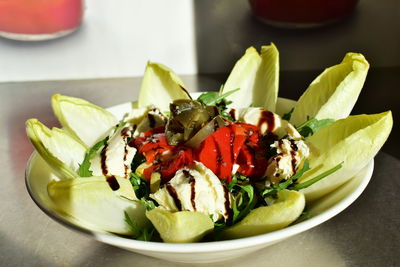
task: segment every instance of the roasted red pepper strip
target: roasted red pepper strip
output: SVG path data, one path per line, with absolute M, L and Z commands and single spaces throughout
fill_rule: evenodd
M 217 150 L 217 165 L 218 163 L 216 175 L 221 179 L 225 179 L 228 184 L 232 178 L 232 168 L 233 164 L 232 157 L 232 136 L 231 127 L 223 127 L 217 130 L 212 136 L 216 144 Z
M 230 127 L 232 128 L 233 136 L 233 142 L 232 153 L 233 157 L 232 161 L 235 163 L 236 162 L 239 155 L 239 153 L 247 138 L 246 135 L 245 130 L 241 125 L 237 124 L 234 124 Z
M 218 157 L 217 149 L 217 145 L 213 137 L 209 136 L 202 142 L 199 148 L 195 152 L 195 156 L 196 160 L 202 163 L 209 169 L 215 173 L 217 172 L 218 165 L 217 162 L 217 155 Z

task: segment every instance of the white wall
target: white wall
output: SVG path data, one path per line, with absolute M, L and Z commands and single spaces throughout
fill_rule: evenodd
M 0 38 L 0 82 L 12 81 L 46 80 L 141 76 L 148 60 L 160 62 L 170 67 L 180 74 L 196 74 L 196 64 L 193 23 L 193 1 L 168 0 L 86 0 L 86 12 L 82 27 L 72 35 L 56 40 L 34 43 L 13 41 Z

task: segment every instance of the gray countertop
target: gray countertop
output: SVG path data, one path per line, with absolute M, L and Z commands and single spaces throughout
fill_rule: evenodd
M 37 117 L 48 126 L 57 125 L 56 119 L 52 114 L 50 100 L 51 94 L 58 93 L 80 97 L 105 107 L 136 99 L 140 82 L 140 78 L 120 79 L 10 83 L 0 84 L 0 129 L 1 176 L 0 189 L 0 265 L 5 266 L 176 266 L 176 264 L 165 262 L 99 243 L 86 236 L 68 229 L 49 218 L 31 200 L 26 190 L 24 180 L 24 170 L 28 159 L 33 149 L 26 136 L 24 123 L 28 118 Z M 365 192 L 345 211 L 323 224 L 308 231 L 257 252 L 230 262 L 218 263 L 211 266 L 258 266 L 262 265 L 277 266 L 395 266 L 400 252 L 400 196 L 400 162 L 398 141 L 394 139 L 394 130 L 387 146 L 377 155 L 373 177 Z M 384 69 L 372 73 L 355 109 L 357 113 L 383 111 L 389 108 L 393 109 L 395 119 L 398 113 L 398 93 L 394 92 L 399 69 Z M 211 76 L 183 76 L 184 81 L 192 91 L 217 89 L 221 81 L 221 75 Z M 290 89 L 295 84 L 301 84 L 300 88 L 305 88 L 315 73 L 282 73 L 292 82 L 282 82 L 282 96 L 297 98 L 299 93 Z M 387 86 L 376 95 L 371 93 L 376 83 L 381 85 L 381 81 L 387 81 Z

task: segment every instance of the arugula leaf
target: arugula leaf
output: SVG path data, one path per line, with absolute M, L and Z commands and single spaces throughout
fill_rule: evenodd
M 329 125 L 333 123 L 336 120 L 330 119 L 326 119 L 318 120 L 314 118 L 309 120 L 297 127 L 296 128 L 299 133 L 304 137 L 307 137 L 314 134 L 319 130 L 324 127 Z
M 292 177 L 285 181 L 280 183 L 279 184 L 278 186 L 274 188 L 270 188 L 266 189 L 262 192 L 261 193 L 262 197 L 266 197 L 269 196 L 274 195 L 278 192 L 289 187 L 292 184 L 298 179 L 307 171 L 310 169 L 308 160 L 307 159 L 304 163 L 303 167 L 294 175 Z
M 239 221 L 245 217 L 254 207 L 256 203 L 256 200 L 253 186 L 249 184 L 250 185 L 241 186 L 243 185 L 237 185 L 240 189 L 239 193 L 235 196 L 234 197 L 232 211 L 233 209 L 233 215 L 232 222 L 233 224 Z
M 108 135 L 106 138 L 98 142 L 86 153 L 83 161 L 82 164 L 79 165 L 79 168 L 78 173 L 80 177 L 91 177 L 92 175 L 92 171 L 89 170 L 89 169 L 91 165 L 90 160 L 94 157 L 98 150 L 106 144 L 109 138 Z
M 294 110 L 294 108 L 293 108 L 287 113 L 283 114 L 282 119 L 285 120 L 289 121 L 291 117 Z
M 296 184 L 289 189 L 295 190 L 298 190 L 306 188 L 335 172 L 341 168 L 342 168 L 343 164 L 343 162 L 341 162 L 341 163 L 330 169 L 320 174 L 315 177 L 310 179 L 305 182 L 298 184 Z
M 222 85 L 219 91 L 220 92 L 207 92 L 200 95 L 197 100 L 198 101 L 202 104 L 207 106 L 211 106 L 213 105 L 217 107 L 219 112 L 220 116 L 228 120 L 233 121 L 233 119 L 227 111 L 226 113 L 227 106 L 231 104 L 233 102 L 225 98 L 239 90 L 239 88 L 229 91 L 226 93 L 222 94 L 222 90 L 223 86 Z
M 136 222 L 132 220 L 126 211 L 124 211 L 125 219 L 125 221 L 129 227 L 130 231 L 133 233 L 132 235 L 134 239 L 145 241 L 150 241 L 152 237 L 154 230 L 155 229 L 149 229 L 147 228 L 141 229 L 137 226 Z
M 144 197 L 143 196 L 140 200 L 136 200 L 134 201 L 142 204 L 146 207 L 146 210 L 149 211 L 156 208 L 157 206 L 155 202 L 149 199 L 147 199 Z
M 197 99 L 197 101 L 198 101 L 204 105 L 209 105 L 207 106 L 213 105 L 217 105 L 222 103 L 220 102 L 226 102 L 224 103 L 231 102 L 225 105 L 227 105 L 231 103 L 232 102 L 225 99 L 225 98 L 230 95 L 238 91 L 240 89 L 238 88 L 233 90 L 232 90 L 224 94 L 221 94 L 221 89 L 220 92 L 207 92 L 200 95 Z
M 148 181 L 143 179 L 138 175 L 136 173 L 132 172 L 129 179 L 132 185 L 135 192 L 136 197 L 139 199 L 149 195 L 149 183 Z
M 226 184 L 227 189 L 231 192 L 233 191 L 235 186 L 237 186 L 249 184 L 249 178 L 245 176 L 238 173 L 237 173 L 233 175 L 231 180 L 229 184 Z

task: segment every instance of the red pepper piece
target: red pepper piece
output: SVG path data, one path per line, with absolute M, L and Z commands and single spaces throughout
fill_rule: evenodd
M 233 166 L 232 157 L 232 136 L 231 127 L 222 127 L 215 132 L 212 136 L 216 144 L 218 154 L 217 157 L 217 171 L 216 175 L 221 179 L 225 179 L 229 183 L 232 177 L 232 164 Z
M 163 181 L 166 182 L 170 180 L 175 175 L 176 171 L 177 171 L 185 167 L 188 167 L 193 164 L 193 154 L 191 149 L 187 148 L 179 148 L 179 150 L 177 151 L 173 151 L 174 155 L 170 158 L 161 162 L 159 171 L 160 171 Z
M 245 142 L 247 138 L 245 134 L 245 129 L 240 126 L 242 125 L 234 124 L 230 127 L 232 127 L 233 137 L 232 156 L 232 162 L 235 163 L 237 159 L 241 149 Z
M 240 151 L 238 158 L 236 163 L 239 164 L 240 168 L 239 166 L 238 173 L 239 173 L 246 176 L 252 176 L 255 166 L 255 160 L 253 152 L 247 147 L 245 145 Z
M 185 147 L 181 147 L 173 151 L 167 156 L 163 159 L 162 155 L 158 158 L 159 162 L 155 163 L 144 170 L 144 175 L 146 179 L 150 179 L 153 172 L 160 172 L 163 182 L 168 182 L 175 174 L 179 170 L 185 167 L 188 167 L 193 164 L 193 153 L 191 149 Z
M 210 135 L 202 142 L 200 146 L 195 152 L 196 157 L 195 155 L 196 160 L 202 163 L 209 169 L 213 172 L 216 173 L 218 168 L 217 161 L 217 155 L 218 157 L 217 149 L 217 145 L 212 135 Z

